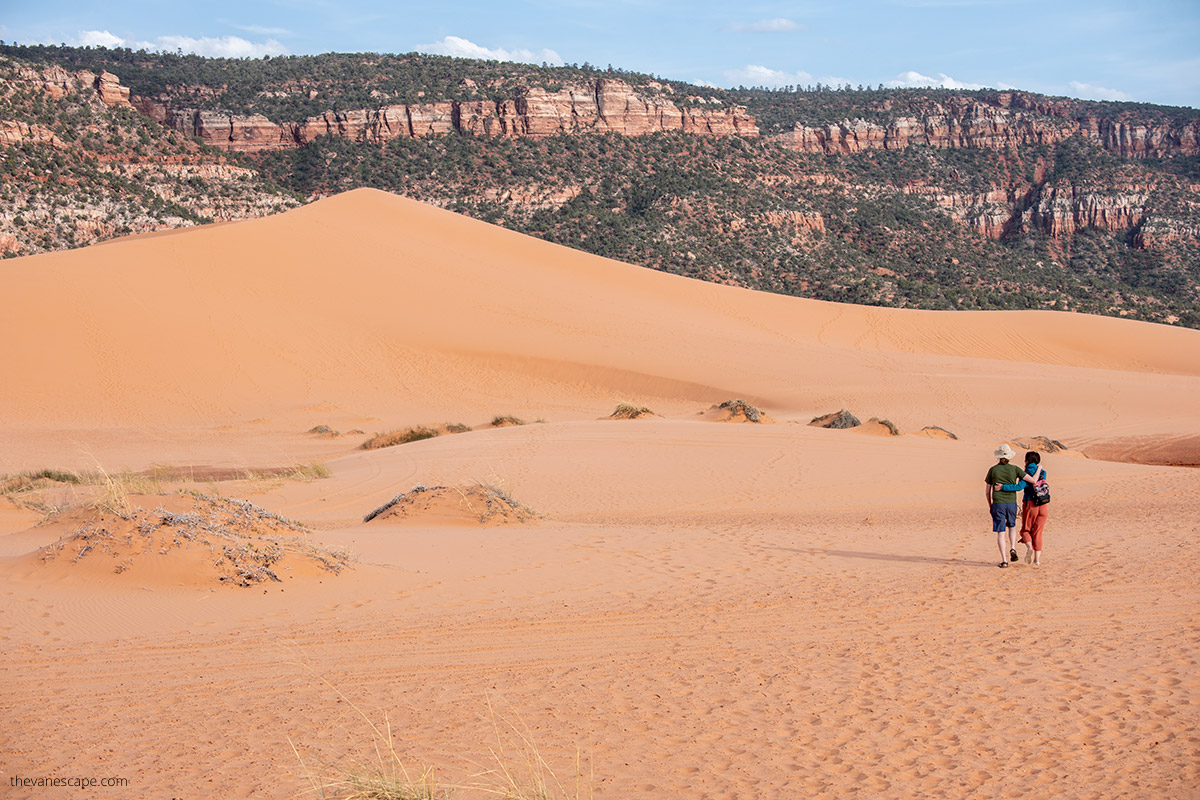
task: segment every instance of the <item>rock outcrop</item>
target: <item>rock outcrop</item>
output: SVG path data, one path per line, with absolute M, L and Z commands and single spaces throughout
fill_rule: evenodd
M 54 147 L 62 147 L 62 142 L 52 131 L 45 127 L 37 124 L 11 120 L 0 121 L 0 146 L 14 146 L 29 142 L 47 144 Z
M 846 154 L 869 150 L 899 150 L 915 144 L 939 148 L 964 148 L 1003 149 L 1017 145 L 1051 145 L 1077 134 L 1099 143 L 1106 151 L 1125 157 L 1158 157 L 1200 154 L 1200 119 L 1184 122 L 1132 120 L 1118 116 L 1097 117 L 1071 101 L 1054 101 L 1022 93 L 1001 93 L 985 100 L 959 98 L 943 103 L 932 103 L 927 113 L 897 117 L 885 123 L 860 118 L 812 126 L 797 122 L 791 130 L 777 137 L 789 147 L 806 153 Z
M 326 112 L 299 122 L 274 123 L 260 115 L 235 115 L 227 112 L 174 109 L 154 99 L 134 98 L 134 106 L 159 122 L 222 149 L 239 152 L 259 152 L 299 147 L 323 135 L 341 136 L 360 142 L 382 143 L 399 138 L 428 138 L 454 133 L 482 136 L 543 138 L 566 133 L 612 133 L 635 136 L 661 131 L 680 131 L 699 135 L 757 137 L 756 121 L 741 106 L 679 106 L 664 96 L 643 96 L 622 80 L 598 79 L 554 92 L 533 86 L 514 98 L 498 101 L 476 100 L 384 105 L 376 108 Z
M 1128 194 L 1102 195 L 1069 185 L 1043 187 L 1028 212 L 1029 226 L 1056 238 L 1068 237 L 1084 228 L 1103 231 L 1119 231 L 1134 228 L 1141 224 L 1145 216 L 1146 194 Z
M 59 66 L 34 67 L 18 64 L 15 68 L 14 84 L 31 85 L 54 99 L 60 99 L 72 92 L 78 92 L 105 106 L 112 107 L 130 107 L 130 90 L 126 87 L 121 86 L 118 77 L 105 71 L 99 75 L 87 70 L 72 73 Z
M 104 71 L 94 78 L 93 86 L 99 99 L 108 107 L 131 107 L 130 96 L 130 89 L 120 85 L 119 78 L 115 75 Z M 81 77 L 92 73 L 86 73 L 79 73 Z
M 988 192 L 972 193 L 948 193 L 936 187 L 910 186 L 905 188 L 906 193 L 922 195 L 946 210 L 959 222 L 989 238 L 1000 239 L 1014 232 L 1038 230 L 1056 238 L 1066 238 L 1083 229 L 1111 232 L 1123 231 L 1138 228 L 1146 218 L 1147 191 L 1136 187 L 1114 193 L 1101 193 L 1065 183 L 1007 189 L 997 188 Z

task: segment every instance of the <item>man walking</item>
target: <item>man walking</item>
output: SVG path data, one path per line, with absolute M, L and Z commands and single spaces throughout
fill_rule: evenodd
M 1017 536 L 1016 529 L 1017 510 L 1016 491 L 997 491 L 994 487 L 998 484 L 1014 484 L 1021 480 L 1024 474 L 1023 470 L 1009 462 L 1015 456 L 1015 452 L 1009 444 L 1003 443 L 995 450 L 994 455 L 999 462 L 992 466 L 987 473 L 985 495 L 989 508 L 1001 558 L 999 567 L 1008 568 L 1010 560 L 1015 563 L 1018 559 L 1016 551 Z

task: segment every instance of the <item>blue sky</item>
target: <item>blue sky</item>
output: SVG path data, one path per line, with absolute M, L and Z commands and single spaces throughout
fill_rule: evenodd
M 210 0 L 204 3 L 0 0 L 0 40 L 25 43 L 107 44 L 195 52 L 205 55 L 249 56 L 367 51 L 397 53 L 417 51 L 521 61 L 607 65 L 669 78 L 719 86 L 841 84 L 1016 88 L 1049 94 L 1200 107 L 1200 0 L 1089 0 L 861 0 L 857 2 L 724 2 L 669 0 L 275 0 Z

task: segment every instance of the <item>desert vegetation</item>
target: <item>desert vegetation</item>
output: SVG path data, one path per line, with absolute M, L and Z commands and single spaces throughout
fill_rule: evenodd
M 886 428 L 891 436 L 899 436 L 900 432 L 897 426 L 889 419 L 875 417 L 871 417 L 868 421 L 870 423 L 874 423 Z
M 105 557 L 117 575 L 132 569 L 142 557 L 195 549 L 208 552 L 196 567 L 212 573 L 217 582 L 243 588 L 267 581 L 282 582 L 278 565 L 289 558 L 314 564 L 324 571 L 337 575 L 347 564 L 347 555 L 311 546 L 303 536 L 309 532 L 304 526 L 245 500 L 187 492 L 192 507 L 184 511 L 170 510 L 160 506 L 149 510 L 131 505 L 130 498 L 119 485 L 110 485 L 109 490 L 68 536 L 40 550 L 42 563 L 68 559 L 73 565 L 88 557 Z
M 468 432 L 472 430 L 470 426 L 460 423 L 445 423 L 435 426 L 420 425 L 383 433 L 378 433 L 363 442 L 360 448 L 370 450 L 395 446 L 437 437 L 446 434 L 456 434 Z
M 422 519 L 432 515 L 449 513 L 456 516 L 466 516 L 482 524 L 492 524 L 512 522 L 527 522 L 541 518 L 541 514 L 513 498 L 507 489 L 496 483 L 475 482 L 465 486 L 427 486 L 419 483 L 407 492 L 398 493 L 389 501 L 367 513 L 363 519 L 364 523 L 391 517 Z
M 716 409 L 726 412 L 728 421 L 743 421 L 753 423 L 760 423 L 768 421 L 766 415 L 762 413 L 760 409 L 740 399 L 733 399 L 722 402 Z
M 811 420 L 810 425 L 834 429 L 845 429 L 862 426 L 860 419 L 846 409 L 842 409 L 837 412 L 830 413 L 816 417 Z
M 385 448 L 422 440 L 433 438 L 440 435 L 438 431 L 428 427 L 419 426 L 375 435 L 363 442 L 361 447 L 368 450 Z
M 639 406 L 632 403 L 623 402 L 618 404 L 612 413 L 608 418 L 617 419 L 636 419 L 645 416 L 655 416 L 654 412 L 649 408 L 645 406 Z
M 477 774 L 464 781 L 452 783 L 439 780 L 431 767 L 410 765 L 397 752 L 396 734 L 387 716 L 378 724 L 335 685 L 321 678 L 365 723 L 371 734 L 372 755 L 366 758 L 350 757 L 337 764 L 313 764 L 302 755 L 296 743 L 288 738 L 313 797 L 324 800 L 452 800 L 464 792 L 513 800 L 584 800 L 591 797 L 594 777 L 589 768 L 586 775 L 581 754 L 577 752 L 572 765 L 572 774 L 564 779 L 557 774 L 539 748 L 531 731 L 517 719 L 497 713 L 490 698 L 485 701 L 495 739 L 491 750 L 493 764 L 483 766 Z

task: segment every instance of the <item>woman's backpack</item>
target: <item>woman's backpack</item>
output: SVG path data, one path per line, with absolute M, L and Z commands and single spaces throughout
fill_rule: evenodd
M 1034 505 L 1041 506 L 1049 503 L 1051 498 L 1049 486 L 1045 476 L 1045 470 L 1039 470 L 1039 479 L 1031 483 L 1032 501 Z

